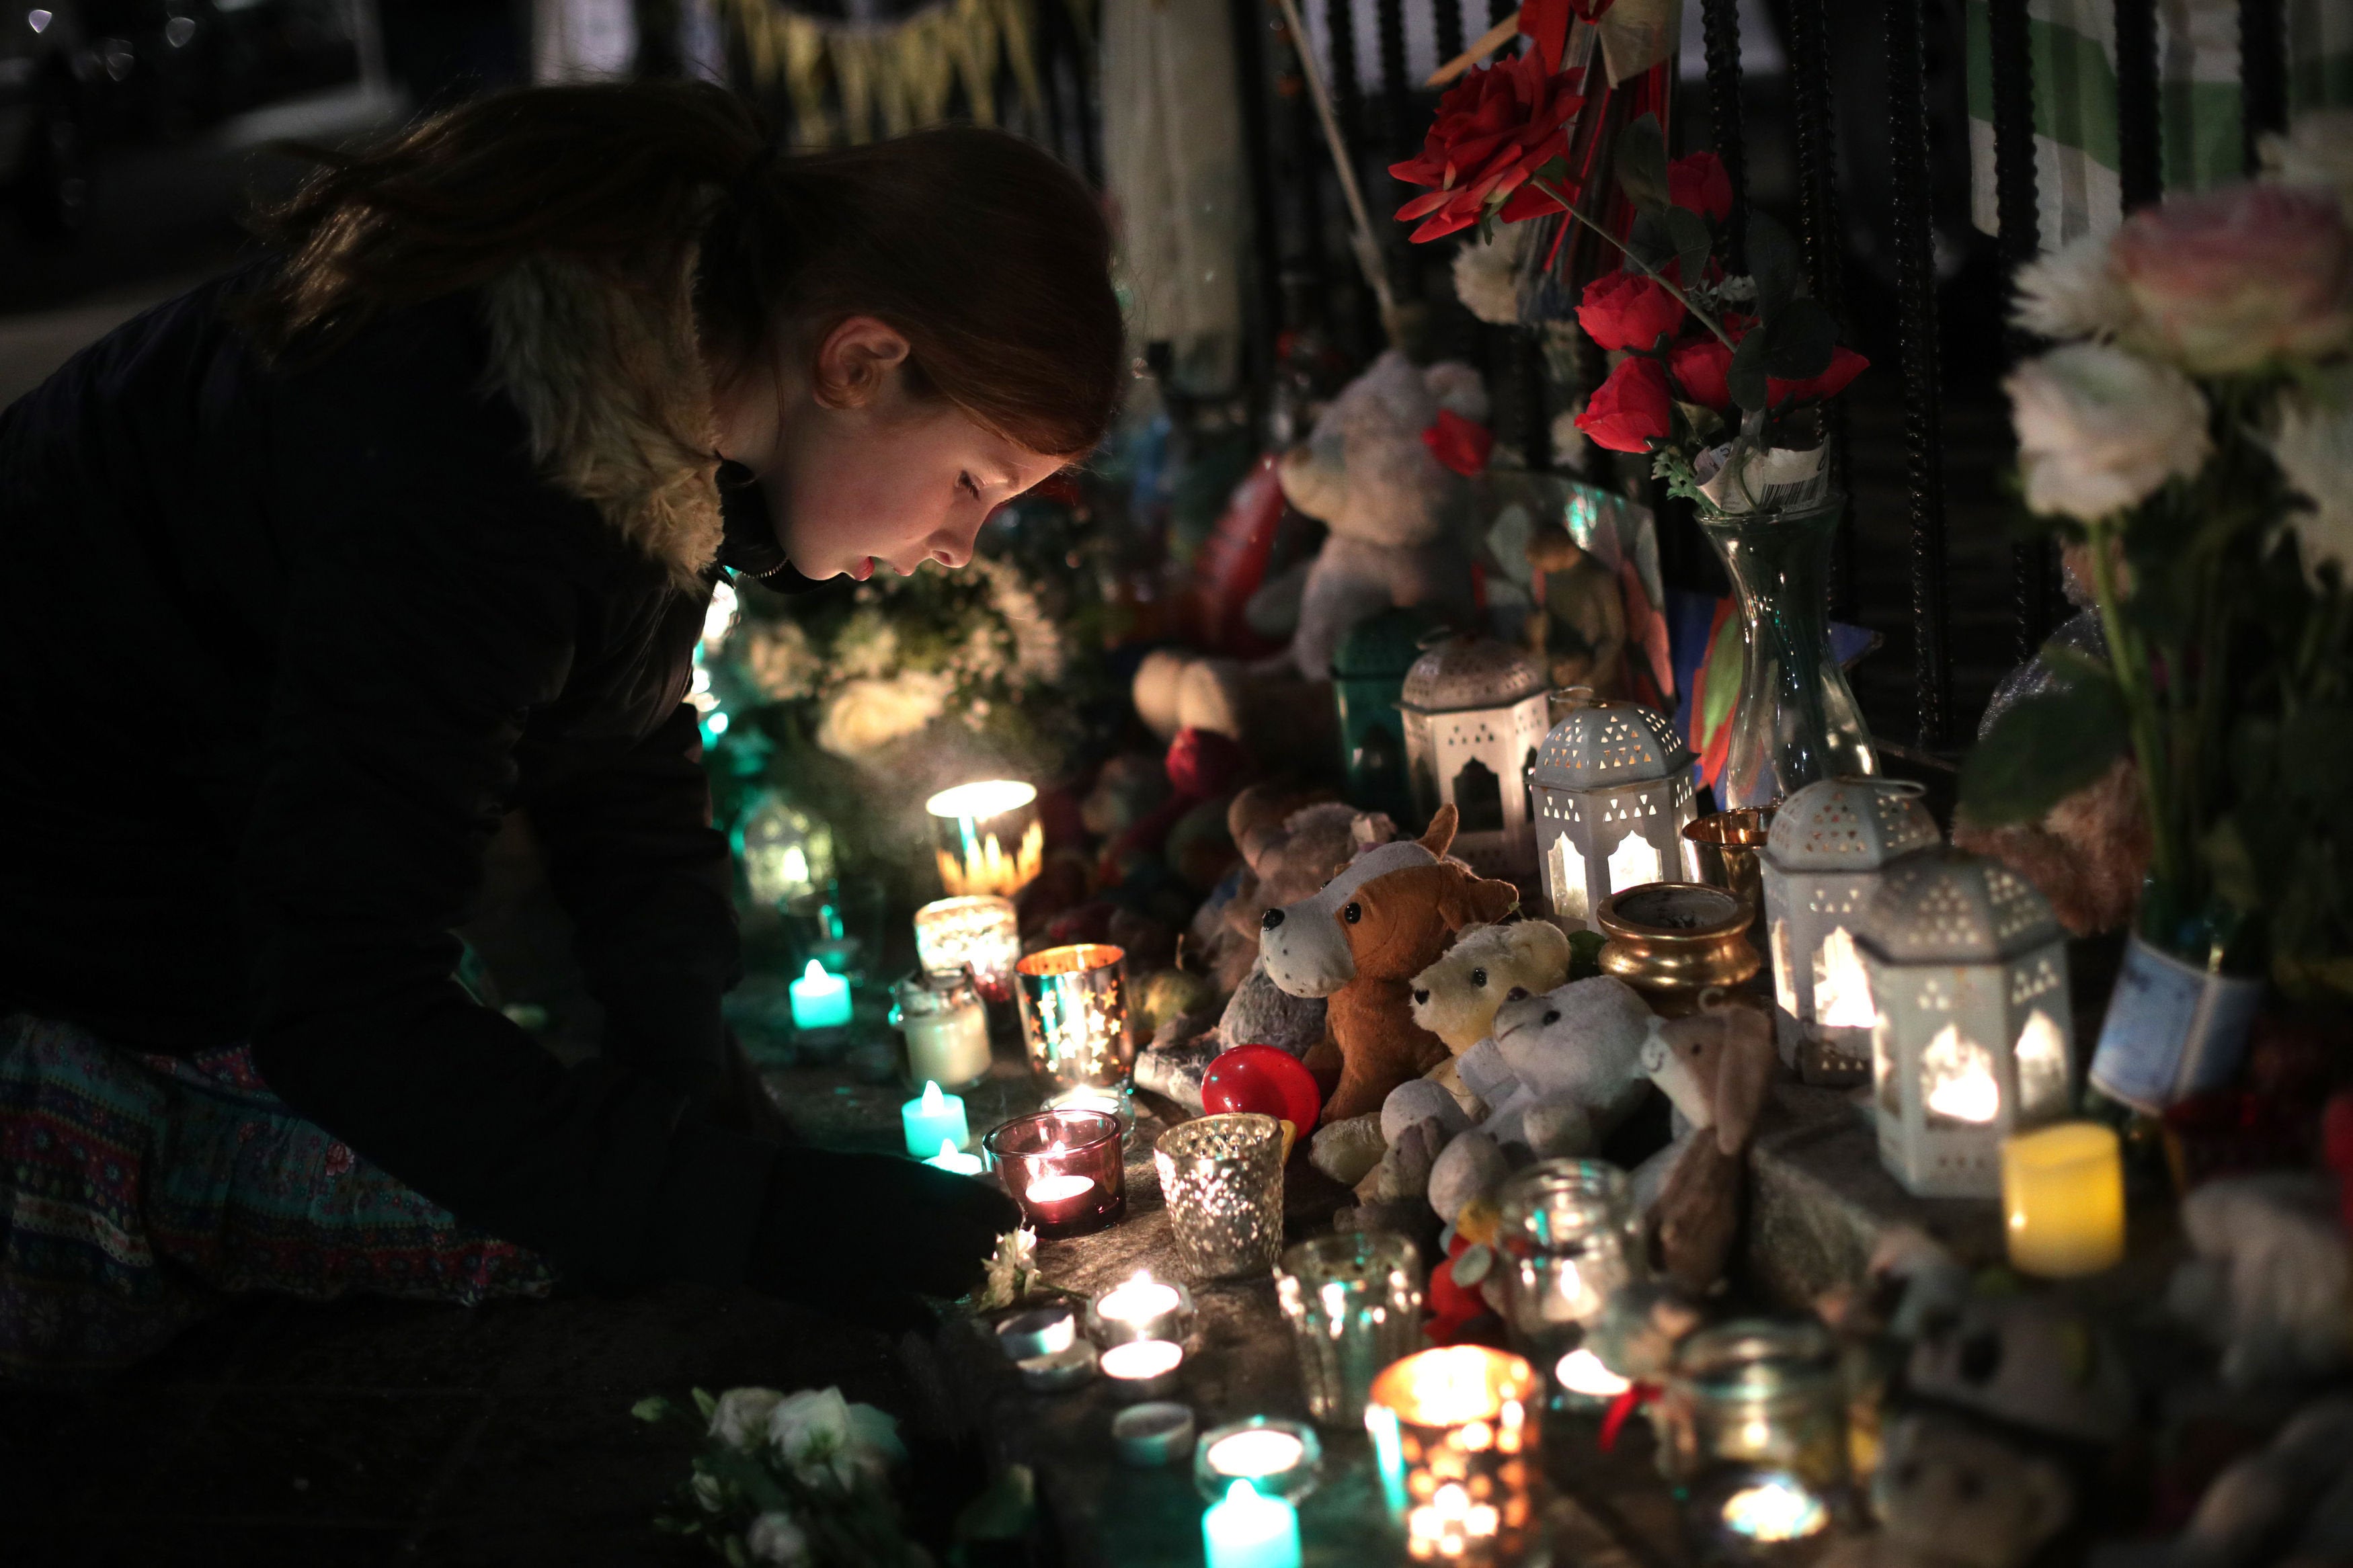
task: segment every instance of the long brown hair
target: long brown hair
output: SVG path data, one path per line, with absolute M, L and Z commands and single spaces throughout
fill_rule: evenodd
M 740 99 L 708 84 L 640 83 L 524 89 L 491 95 L 431 117 L 375 149 L 353 154 L 312 151 L 324 166 L 259 225 L 288 258 L 245 312 L 271 352 L 320 353 L 382 311 L 482 285 L 525 258 L 543 255 L 587 266 L 627 288 L 657 288 L 699 244 L 696 305 L 704 342 L 723 377 L 744 365 L 785 322 L 815 344 L 849 315 L 875 315 L 909 339 L 916 387 L 938 393 L 1022 447 L 1050 456 L 1082 454 L 1098 444 L 1117 407 L 1124 358 L 1106 225 L 1084 184 L 1046 153 L 1008 133 L 948 126 L 856 148 L 788 154 L 774 153 L 765 122 Z

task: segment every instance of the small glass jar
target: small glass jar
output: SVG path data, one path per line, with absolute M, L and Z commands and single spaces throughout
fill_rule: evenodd
M 991 1131 L 983 1141 L 1004 1185 L 1022 1213 L 1026 1226 L 1042 1237 L 1060 1238 L 1091 1234 L 1118 1221 L 1125 1212 L 1123 1124 L 1116 1116 L 1095 1110 L 1052 1110 L 1014 1119 Z
M 1506 1320 L 1516 1343 L 1541 1366 L 1549 1366 L 1581 1340 L 1583 1328 L 1599 1314 L 1614 1289 L 1645 1277 L 1639 1223 L 1626 1173 L 1603 1161 L 1556 1158 L 1541 1162 L 1513 1175 L 1500 1191 L 1496 1246 L 1504 1269 Z
M 965 1087 L 987 1075 L 991 1063 L 987 1012 L 968 968 L 949 972 L 926 972 L 906 977 L 893 984 L 890 1022 L 905 1035 L 911 1084 L 933 1082 L 950 1089 Z
M 1421 1348 L 1419 1311 L 1424 1298 L 1420 1258 L 1410 1238 L 1392 1233 L 1351 1233 L 1317 1237 L 1285 1249 L 1275 1272 L 1279 1301 L 1293 1328 L 1308 1407 L 1315 1422 L 1343 1426 L 1361 1422 L 1371 1383 L 1382 1369 Z
M 1679 1489 L 1694 1491 L 1716 1472 L 1737 1470 L 1786 1475 L 1824 1500 L 1841 1496 L 1850 1479 L 1845 1392 L 1836 1342 L 1825 1326 L 1812 1321 L 1748 1319 L 1729 1321 L 1694 1333 L 1679 1346 L 1660 1398 L 1651 1407 L 1660 1434 L 1660 1468 Z
M 1128 1020 L 1124 952 L 1118 945 L 1081 943 L 1042 950 L 1020 959 L 1015 966 L 1017 994 L 1024 1038 L 1031 1066 L 1058 1089 L 1090 1089 L 1119 1092 L 1129 1087 L 1135 1048 Z
M 913 927 L 919 962 L 925 970 L 950 970 L 969 966 L 983 1000 L 998 1005 L 1013 1001 L 1013 969 L 1021 953 L 1017 911 L 1010 899 L 991 895 L 972 895 L 939 900 L 915 910 Z
M 1390 1366 L 1375 1378 L 1365 1417 L 1389 1509 L 1405 1531 L 1408 1555 L 1414 1562 L 1440 1561 L 1477 1568 L 1505 1568 L 1539 1545 L 1542 1495 L 1540 1379 L 1521 1357 L 1481 1346 L 1462 1345 L 1418 1352 Z
M 1247 1479 L 1263 1495 L 1297 1504 L 1316 1489 L 1322 1455 L 1320 1440 L 1312 1426 L 1261 1415 L 1216 1426 L 1201 1436 L 1194 1452 L 1194 1479 L 1202 1498 L 1213 1502 L 1224 1499 L 1235 1479 Z
M 1263 1275 L 1272 1267 L 1282 1242 L 1283 1200 L 1282 1125 L 1272 1117 L 1252 1113 L 1222 1113 L 1186 1121 L 1162 1134 L 1155 1146 L 1155 1163 L 1179 1255 L 1198 1279 L 1220 1279 Z

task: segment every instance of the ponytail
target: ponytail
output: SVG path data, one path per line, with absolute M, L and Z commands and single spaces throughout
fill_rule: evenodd
M 323 167 L 260 224 L 287 261 L 245 310 L 263 346 L 272 353 L 322 353 L 379 313 L 481 285 L 533 256 L 566 259 L 628 289 L 667 289 L 696 247 L 695 301 L 704 343 L 723 380 L 792 331 L 811 354 L 835 323 L 855 314 L 879 317 L 909 339 L 914 385 L 952 401 L 982 424 L 1032 452 L 1075 457 L 1098 445 L 1117 406 L 1124 361 L 1123 324 L 1111 284 L 1109 231 L 1084 184 L 1046 153 L 1006 132 L 949 126 L 855 148 L 777 153 L 762 120 L 744 100 L 708 84 L 642 83 L 517 89 L 489 96 L 436 116 L 359 155 L 312 151 Z

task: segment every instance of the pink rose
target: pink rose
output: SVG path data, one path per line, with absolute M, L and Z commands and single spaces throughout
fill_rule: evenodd
M 2223 374 L 2247 371 L 2278 356 L 2324 356 L 2353 339 L 2353 241 L 2327 192 L 2277 186 L 2248 185 L 2170 198 L 2127 219 L 2110 244 L 2111 268 L 2133 304 L 2135 320 L 2122 333 L 2127 344 L 2172 360 L 2193 374 Z

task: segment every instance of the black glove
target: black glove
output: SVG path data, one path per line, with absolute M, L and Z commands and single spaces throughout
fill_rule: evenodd
M 892 1156 L 825 1152 L 788 1146 L 779 1152 L 773 1168 L 765 1207 L 746 1270 L 747 1282 L 764 1292 L 805 1300 L 839 1300 L 847 1283 L 955 1298 L 976 1284 L 999 1236 L 1019 1226 L 1018 1209 L 995 1182 L 944 1173 L 912 1160 Z

